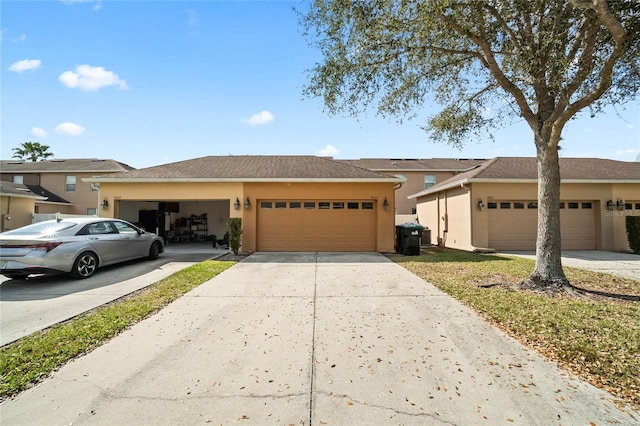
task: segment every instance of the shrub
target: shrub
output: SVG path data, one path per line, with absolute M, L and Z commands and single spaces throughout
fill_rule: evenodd
M 241 244 L 242 226 L 242 218 L 230 218 L 228 222 L 228 232 L 229 246 L 235 255 L 237 255 Z
M 626 230 L 628 238 L 629 245 L 634 254 L 640 254 L 640 216 L 626 216 Z

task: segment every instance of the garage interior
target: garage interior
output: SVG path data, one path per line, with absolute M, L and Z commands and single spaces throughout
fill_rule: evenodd
M 164 238 L 166 242 L 200 242 L 218 240 L 223 240 L 227 229 L 230 207 L 230 200 L 173 201 L 119 201 L 119 217 L 135 224 L 145 230 L 156 233 Z

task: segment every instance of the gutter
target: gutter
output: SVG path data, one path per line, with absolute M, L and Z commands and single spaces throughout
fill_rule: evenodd
M 409 199 L 417 198 L 423 196 L 428 195 L 442 191 L 471 183 L 487 183 L 510 184 L 536 184 L 540 181 L 537 179 L 522 179 L 512 178 L 508 179 L 494 178 L 465 178 L 465 179 L 457 181 L 441 186 L 433 187 L 407 197 Z M 563 184 L 640 184 L 640 180 L 636 179 L 561 179 L 560 183 Z
M 97 178 L 82 178 L 82 182 L 97 183 L 388 183 L 403 184 L 406 180 L 399 178 L 304 178 L 134 178 L 116 179 L 107 177 L 103 178 L 95 177 Z

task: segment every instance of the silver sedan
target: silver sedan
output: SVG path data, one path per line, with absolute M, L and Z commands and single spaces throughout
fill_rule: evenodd
M 36 223 L 0 234 L 0 274 L 10 278 L 26 278 L 29 274 L 58 273 L 70 273 L 74 278 L 82 279 L 91 277 L 99 267 L 144 257 L 156 260 L 164 250 L 162 238 L 155 234 L 146 232 L 123 220 L 103 218 L 65 218 Z

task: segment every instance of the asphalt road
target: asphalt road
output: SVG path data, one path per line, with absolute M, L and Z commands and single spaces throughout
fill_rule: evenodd
M 34 332 L 48 327 L 152 284 L 167 276 L 195 263 L 222 255 L 227 252 L 213 250 L 209 244 L 190 244 L 169 246 L 159 259 L 152 261 L 141 259 L 99 269 L 93 277 L 85 280 L 75 280 L 66 275 L 44 276 L 33 276 L 26 280 L 11 280 L 0 275 L 0 347 Z

